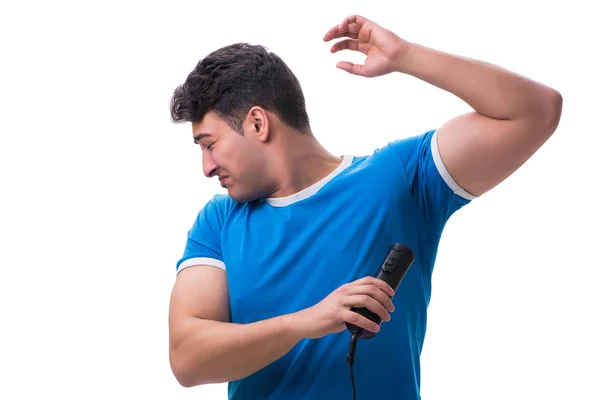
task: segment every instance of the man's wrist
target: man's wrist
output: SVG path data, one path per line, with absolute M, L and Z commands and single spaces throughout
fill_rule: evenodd
M 410 42 L 403 40 L 401 40 L 398 45 L 398 49 L 396 52 L 394 64 L 394 71 L 400 73 L 412 75 L 414 72 L 414 63 L 412 62 L 415 58 L 415 53 L 419 51 L 422 47 L 415 43 Z
M 286 332 L 287 332 L 299 341 L 300 340 L 310 337 L 310 332 L 308 331 L 308 327 L 305 321 L 304 313 L 305 309 L 297 312 L 292 313 L 281 316 L 283 325 Z

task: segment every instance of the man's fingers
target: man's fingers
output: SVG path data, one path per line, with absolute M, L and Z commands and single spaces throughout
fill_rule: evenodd
M 348 307 L 355 308 L 360 308 L 364 307 L 380 317 L 384 321 L 388 321 L 392 318 L 386 309 L 385 309 L 383 305 L 371 297 L 367 295 L 356 295 L 347 297 L 344 305 Z
M 327 32 L 323 38 L 324 41 L 329 41 L 336 38 L 347 37 L 354 39 L 358 39 L 358 30 L 357 30 L 353 28 L 350 30 L 345 30 L 347 29 L 342 30 L 339 25 Z
M 335 53 L 342 50 L 347 50 L 360 51 L 359 49 L 359 45 L 357 40 L 350 39 L 346 39 L 346 40 L 341 41 L 334 44 L 330 49 L 331 53 Z
M 380 279 L 376 278 L 372 276 L 368 276 L 357 280 L 350 284 L 363 285 L 372 285 L 382 290 L 386 294 L 391 297 L 394 295 L 394 291 L 387 283 Z
M 386 294 L 383 290 L 372 285 L 368 285 L 364 284 L 364 285 L 353 286 L 348 289 L 347 295 L 351 296 L 356 295 L 366 295 L 370 297 L 383 306 L 387 311 L 392 312 L 396 309 L 391 299 Z
M 344 310 L 343 315 L 341 316 L 344 321 L 352 324 L 356 326 L 372 332 L 379 332 L 381 326 L 365 317 L 353 311 L 349 310 Z
M 365 23 L 367 19 L 359 15 L 353 15 L 344 19 L 338 27 L 339 32 L 341 35 L 345 35 L 352 38 L 358 38 L 358 34 Z
M 363 71 L 363 66 L 358 64 L 354 64 L 350 62 L 344 61 L 336 63 L 336 67 L 346 71 L 347 72 L 356 75 L 366 76 Z
M 354 39 L 358 39 L 358 34 L 363 25 L 369 20 L 359 15 L 353 15 L 344 19 L 342 23 L 332 28 L 327 32 L 323 38 L 324 41 L 329 41 L 335 38 L 338 38 L 346 36 Z
M 349 26 L 355 23 L 358 27 L 357 33 L 367 20 L 366 18 L 360 15 L 352 15 L 350 16 L 345 18 L 340 25 L 341 27 L 345 29 Z

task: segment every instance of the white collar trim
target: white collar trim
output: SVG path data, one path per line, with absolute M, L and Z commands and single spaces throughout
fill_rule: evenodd
M 305 199 L 310 197 L 319 191 L 324 186 L 352 163 L 353 159 L 353 155 L 343 155 L 342 161 L 338 167 L 327 176 L 314 184 L 292 195 L 284 197 L 274 198 L 266 198 L 265 201 L 270 205 L 274 207 L 283 207 Z

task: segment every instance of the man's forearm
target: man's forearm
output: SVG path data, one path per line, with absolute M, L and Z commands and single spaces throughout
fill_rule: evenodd
M 500 67 L 485 62 L 447 53 L 412 43 L 398 60 L 396 71 L 413 76 L 449 92 L 462 99 L 481 115 L 497 119 L 516 119 L 538 113 L 543 113 L 556 93 L 553 89 Z
M 171 361 L 174 374 L 182 385 L 187 387 L 210 383 L 219 383 L 231 381 L 243 378 L 263 368 L 280 358 L 292 349 L 304 336 L 294 322 L 294 315 L 285 315 L 266 320 L 248 324 L 236 324 L 191 318 L 186 323 L 185 331 L 180 334 L 182 338 L 171 351 Z

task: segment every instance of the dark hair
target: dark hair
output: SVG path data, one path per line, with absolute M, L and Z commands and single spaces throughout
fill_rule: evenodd
M 208 111 L 214 111 L 236 131 L 242 133 L 242 123 L 251 107 L 259 106 L 274 113 L 286 124 L 301 131 L 309 128 L 309 120 L 305 106 L 305 100 L 299 81 L 290 69 L 281 58 L 263 46 L 244 43 L 237 43 L 219 49 L 211 53 L 199 62 L 183 84 L 176 88 L 171 99 L 171 118 L 173 122 L 197 122 L 202 120 Z

